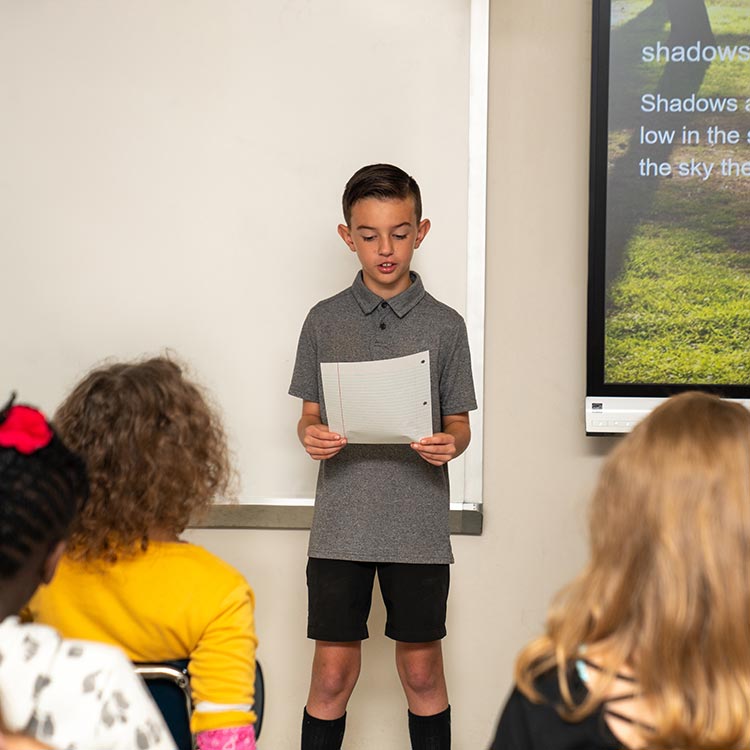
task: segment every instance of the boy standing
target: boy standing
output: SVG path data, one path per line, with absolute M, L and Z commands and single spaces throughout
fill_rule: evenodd
M 386 635 L 395 640 L 397 669 L 407 699 L 410 736 L 413 750 L 450 748 L 450 712 L 442 659 L 450 562 L 448 461 L 464 452 L 470 441 L 469 411 L 476 408 L 465 323 L 459 314 L 427 294 L 418 275 L 410 270 L 412 256 L 430 230 L 430 221 L 422 218 L 419 185 L 402 170 L 387 164 L 364 166 L 349 179 L 343 197 L 344 224 L 337 231 L 363 267 L 351 287 L 317 305 L 309 312 L 300 336 L 290 394 L 304 400 L 297 434 L 310 457 L 321 462 L 308 554 L 308 637 L 316 641 L 309 696 L 303 717 L 301 750 L 339 750 L 343 741 L 346 705 L 359 676 L 362 640 L 369 636 L 366 625 L 376 571 L 387 610 Z M 427 349 L 430 353 L 433 434 L 408 445 L 351 444 L 328 429 L 319 363 L 379 360 L 410 355 Z

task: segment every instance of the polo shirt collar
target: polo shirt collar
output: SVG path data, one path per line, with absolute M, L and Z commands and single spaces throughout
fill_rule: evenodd
M 416 272 L 410 271 L 411 284 L 405 291 L 388 300 L 387 304 L 399 318 L 402 318 L 419 303 L 426 293 L 420 277 Z M 362 270 L 357 275 L 351 288 L 354 297 L 364 314 L 371 314 L 384 300 L 374 293 L 364 284 Z

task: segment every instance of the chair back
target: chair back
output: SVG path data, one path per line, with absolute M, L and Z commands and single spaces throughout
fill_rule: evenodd
M 160 710 L 179 750 L 194 750 L 194 739 L 190 730 L 190 721 L 193 707 L 188 669 L 189 660 L 177 660 L 161 662 L 135 662 L 135 670 L 145 681 L 147 687 Z M 256 715 L 254 730 L 256 741 L 260 737 L 265 701 L 265 688 L 263 671 L 259 661 L 255 662 L 254 702 L 253 710 Z
M 258 740 L 260 736 L 264 710 L 265 696 L 265 692 L 264 677 L 260 662 L 256 658 L 255 667 L 254 694 L 254 699 L 253 710 L 256 716 L 256 721 L 254 727 L 255 738 Z
M 135 663 L 135 671 L 143 678 L 173 737 L 178 750 L 193 750 L 194 742 L 190 727 L 190 721 L 192 713 L 192 701 L 188 669 L 188 660 L 178 660 L 152 663 Z

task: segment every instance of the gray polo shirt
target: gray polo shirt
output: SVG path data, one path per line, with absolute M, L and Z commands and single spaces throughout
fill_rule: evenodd
M 351 444 L 331 459 L 320 462 L 314 514 L 308 551 L 310 557 L 376 562 L 453 563 L 449 532 L 449 487 L 447 466 L 431 466 L 407 445 Z M 351 287 L 315 305 L 307 316 L 300 337 L 289 394 L 320 405 L 323 424 L 327 423 L 320 368 L 320 362 L 379 360 L 409 355 L 426 350 L 430 351 L 433 432 L 442 431 L 442 416 L 474 410 L 476 406 L 465 323 L 456 311 L 427 294 L 417 273 L 411 272 L 412 284 L 403 293 L 385 301 L 366 288 L 360 271 Z

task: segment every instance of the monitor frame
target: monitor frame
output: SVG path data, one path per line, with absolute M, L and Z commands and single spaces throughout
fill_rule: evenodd
M 586 433 L 608 435 L 627 432 L 646 414 L 671 395 L 688 390 L 703 390 L 750 405 L 750 384 L 686 383 L 627 383 L 605 382 L 606 253 L 609 118 L 610 57 L 612 0 L 592 0 L 592 34 L 589 187 L 588 287 L 587 300 L 586 398 L 585 403 Z

